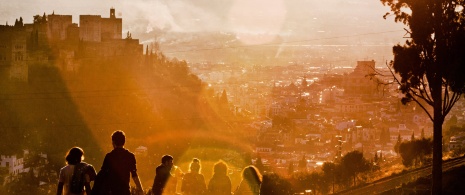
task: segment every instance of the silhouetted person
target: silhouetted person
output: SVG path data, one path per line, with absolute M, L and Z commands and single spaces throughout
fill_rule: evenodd
M 156 168 L 156 174 L 152 187 L 152 191 L 154 195 L 158 195 L 170 193 L 174 193 L 176 188 L 176 186 L 175 188 L 176 183 L 174 183 L 174 187 L 169 185 L 168 183 L 170 179 L 176 180 L 174 179 L 175 175 L 171 174 L 171 168 L 172 170 L 174 164 L 173 163 L 174 158 L 172 156 L 168 155 L 164 155 L 161 160 L 161 164 Z M 176 181 L 172 181 L 170 182 L 174 182 Z
M 92 165 L 88 164 L 84 162 L 80 162 L 84 159 L 84 152 L 81 148 L 77 147 L 72 147 L 67 153 L 65 158 L 67 162 L 66 166 L 60 169 L 59 181 L 57 191 L 57 195 L 63 194 L 65 195 L 84 194 L 85 191 L 87 195 L 91 193 L 90 182 L 95 178 L 96 174 L 95 170 Z M 74 177 L 74 183 L 72 186 L 71 184 L 73 181 Z
M 210 195 L 231 195 L 231 181 L 228 175 L 227 176 L 228 169 L 227 164 L 222 161 L 220 161 L 214 164 L 213 175 L 209 182 L 208 187 L 208 191 Z
M 260 186 L 262 181 L 262 177 L 258 169 L 254 166 L 250 165 L 250 166 L 245 167 L 242 172 L 242 179 L 239 185 L 234 194 L 237 195 L 259 195 L 260 193 Z
M 112 133 L 112 144 L 114 149 L 110 152 L 106 154 L 101 170 L 102 171 L 106 172 L 107 187 L 111 194 L 112 195 L 130 195 L 130 186 L 129 184 L 131 175 L 133 180 L 136 185 L 137 191 L 139 194 L 143 193 L 143 189 L 137 173 L 136 162 L 135 155 L 126 149 L 124 148 L 125 140 L 125 135 L 123 131 L 118 130 Z
M 205 193 L 206 191 L 206 186 L 204 177 L 200 172 L 201 169 L 200 160 L 196 158 L 194 158 L 190 164 L 190 168 L 189 166 L 190 171 L 183 176 L 181 190 L 184 195 L 201 195 Z

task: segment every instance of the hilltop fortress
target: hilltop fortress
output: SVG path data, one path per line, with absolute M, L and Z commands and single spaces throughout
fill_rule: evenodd
M 44 14 L 34 16 L 33 24 L 24 24 L 22 18 L 16 20 L 14 25 L 0 25 L 0 71 L 6 74 L 11 80 L 28 81 L 28 67 L 36 65 L 54 65 L 63 71 L 76 71 L 82 63 L 89 60 L 102 59 L 140 59 L 143 54 L 143 45 L 139 44 L 139 39 L 132 39 L 131 35 L 128 31 L 124 39 L 122 32 L 122 18 L 116 18 L 115 13 L 115 9 L 111 7 L 109 18 L 104 18 L 99 15 L 80 15 L 79 25 L 72 22 L 72 15 L 58 15 L 54 13 L 48 15 Z

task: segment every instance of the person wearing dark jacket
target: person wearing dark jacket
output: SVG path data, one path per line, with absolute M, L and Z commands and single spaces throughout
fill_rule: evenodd
M 182 171 L 174 165 L 173 161 L 174 159 L 172 156 L 168 155 L 164 155 L 161 160 L 161 164 L 156 168 L 156 173 L 152 187 L 152 193 L 155 195 L 160 195 L 165 194 L 171 191 L 172 191 L 173 194 L 176 190 L 176 179 L 175 175 L 171 174 L 171 171 L 173 167 L 178 171 L 180 176 L 183 175 Z M 170 184 L 174 184 L 171 187 Z
M 98 177 L 103 174 L 105 178 L 103 179 L 106 184 L 105 188 L 106 192 L 103 193 L 109 193 L 113 195 L 130 195 L 130 185 L 129 185 L 131 175 L 133 180 L 136 185 L 137 193 L 141 194 L 143 193 L 143 189 L 137 173 L 137 171 L 135 155 L 131 152 L 124 148 L 125 140 L 125 135 L 123 131 L 117 130 L 112 135 L 112 144 L 114 149 L 110 152 L 106 154 L 101 170 L 102 173 L 99 172 Z M 97 194 L 102 194 L 101 192 Z

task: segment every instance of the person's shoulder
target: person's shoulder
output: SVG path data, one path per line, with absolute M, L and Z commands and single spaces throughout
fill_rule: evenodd
M 81 162 L 86 169 L 89 170 L 94 170 L 95 172 L 95 169 L 93 165 L 85 162 Z
M 196 176 L 195 173 L 189 172 L 187 173 L 186 174 L 185 172 L 184 177 L 191 178 L 195 177 Z
M 70 165 L 66 165 L 59 170 L 62 171 L 66 170 L 70 168 Z
M 133 157 L 135 157 L 134 153 L 132 153 L 132 152 L 125 148 L 121 148 L 120 152 L 124 154 L 125 155 Z
M 156 169 L 157 170 L 161 170 L 165 168 L 166 167 L 162 164 L 161 164 L 157 166 Z

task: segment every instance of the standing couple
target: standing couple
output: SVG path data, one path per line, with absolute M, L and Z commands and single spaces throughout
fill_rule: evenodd
M 88 195 L 104 195 L 108 194 L 115 195 L 130 195 L 130 188 L 129 184 L 131 176 L 136 186 L 138 194 L 143 194 L 143 189 L 137 173 L 136 162 L 135 155 L 126 149 L 124 148 L 125 140 L 125 132 L 117 130 L 112 135 L 112 144 L 114 149 L 105 156 L 102 167 L 98 174 L 95 173 L 95 169 L 89 164 L 82 162 L 84 153 L 82 149 L 78 147 L 74 147 L 70 149 L 66 156 L 67 165 L 60 170 L 59 181 L 57 191 L 57 195 L 65 194 L 66 195 L 81 195 L 85 193 Z M 92 181 L 95 180 L 92 190 L 90 188 L 90 181 Z

